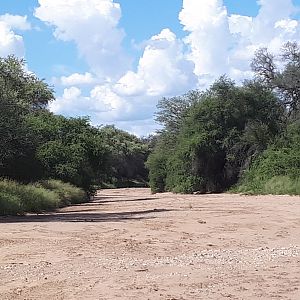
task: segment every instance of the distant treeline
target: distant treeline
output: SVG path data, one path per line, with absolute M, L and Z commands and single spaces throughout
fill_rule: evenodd
M 191 91 L 182 96 L 162 99 L 159 103 L 156 119 L 163 127 L 157 138 L 156 145 L 147 162 L 150 173 L 150 185 L 153 192 L 159 192 L 170 191 L 182 193 L 193 193 L 222 192 L 230 189 L 234 191 L 250 193 L 300 194 L 300 50 L 297 43 L 287 43 L 282 49 L 281 55 L 275 58 L 265 48 L 257 51 L 252 63 L 252 68 L 256 75 L 255 79 L 246 81 L 241 86 L 237 86 L 234 82 L 225 76 L 216 81 L 206 92 Z M 274 62 L 279 61 L 279 68 Z

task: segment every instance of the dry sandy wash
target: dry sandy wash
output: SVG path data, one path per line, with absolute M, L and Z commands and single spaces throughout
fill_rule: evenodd
M 0 218 L 0 299 L 135 299 L 163 299 L 167 300 L 200 299 L 300 299 L 300 197 L 276 196 L 252 197 L 226 194 L 212 195 L 174 195 L 169 193 L 152 195 L 148 189 L 101 190 L 91 203 L 66 208 L 52 214 L 14 218 Z

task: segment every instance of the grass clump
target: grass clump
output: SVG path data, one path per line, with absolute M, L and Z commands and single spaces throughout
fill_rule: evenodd
M 269 179 L 261 180 L 261 181 L 257 178 L 253 181 L 249 182 L 245 182 L 239 186 L 230 191 L 235 192 L 244 193 L 250 195 L 255 195 L 259 194 L 264 195 L 270 194 L 277 195 L 300 195 L 300 178 L 292 178 L 288 176 L 274 176 Z
M 24 212 L 31 212 L 38 213 L 44 211 L 53 209 L 58 207 L 60 200 L 58 194 L 49 190 L 47 190 L 39 186 L 32 184 L 27 185 L 18 183 L 14 181 L 6 180 L 0 180 L 0 187 L 1 197 L 0 210 L 1 214 L 24 214 Z
M 82 190 L 70 184 L 55 180 L 49 180 L 34 184 L 21 184 L 14 181 L 4 179 L 0 181 L 0 215 L 22 215 L 27 212 L 34 213 L 40 213 L 46 211 L 50 211 L 54 209 L 72 204 L 81 203 L 88 200 L 86 193 Z
M 52 210 L 59 207 L 60 205 L 60 198 L 58 194 L 53 191 L 45 189 L 45 188 L 35 185 L 31 184 L 27 185 L 22 185 L 22 187 L 19 191 L 23 194 L 19 195 L 24 203 L 25 211 L 36 213 L 40 213 L 40 212 Z
M 0 215 L 12 215 L 23 214 L 24 212 L 23 206 L 20 198 L 16 195 L 11 194 L 5 191 L 0 190 Z
M 300 178 L 294 178 L 294 179 L 287 176 L 276 176 L 267 181 L 264 185 L 263 191 L 266 193 L 273 194 L 279 194 L 300 195 Z
M 58 194 L 61 202 L 61 205 L 64 206 L 72 204 L 77 204 L 82 203 L 87 201 L 87 194 L 81 189 L 68 183 L 63 182 L 58 180 L 47 180 L 45 181 L 39 182 L 41 186 Z

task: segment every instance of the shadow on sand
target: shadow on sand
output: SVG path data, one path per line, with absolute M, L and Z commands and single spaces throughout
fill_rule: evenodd
M 12 217 L 0 217 L 0 223 L 11 223 L 44 222 L 119 222 L 131 220 L 137 220 L 152 219 L 157 217 L 154 214 L 171 211 L 167 209 L 155 209 L 139 211 L 114 212 L 112 213 L 93 213 L 83 209 L 81 212 L 76 211 L 64 212 L 57 212 L 38 215 L 29 214 L 24 216 Z M 99 211 L 99 209 L 96 210 Z
M 101 204 L 116 203 L 121 202 L 119 203 L 126 202 L 135 202 L 152 201 L 156 200 L 159 198 L 151 197 L 145 198 L 141 198 L 123 199 L 127 196 L 110 196 L 102 195 L 100 196 L 95 196 L 91 202 L 85 203 L 85 205 L 90 205 L 92 206 L 96 204 Z M 119 199 L 120 198 L 122 199 Z

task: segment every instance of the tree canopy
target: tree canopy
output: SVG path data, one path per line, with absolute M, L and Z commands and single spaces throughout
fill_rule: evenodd
M 257 51 L 252 62 L 252 68 L 259 80 L 267 87 L 275 91 L 285 106 L 290 115 L 298 115 L 300 108 L 300 46 L 295 42 L 288 42 L 283 47 L 280 55 L 276 57 L 269 52 L 267 48 L 262 48 Z
M 134 180 L 145 183 L 147 179 L 147 172 L 144 165 L 144 161 L 148 155 L 148 147 L 143 141 L 136 137 L 113 127 L 105 127 L 99 128 L 91 126 L 89 118 L 69 118 L 51 113 L 46 107 L 54 98 L 53 91 L 43 80 L 39 80 L 36 76 L 26 70 L 25 62 L 11 56 L 0 60 L 0 176 L 25 182 L 51 178 L 65 181 L 88 190 L 95 185 L 100 186 L 106 183 L 116 184 L 120 182 L 129 182 Z
M 241 87 L 236 86 L 232 81 L 225 77 L 221 77 L 210 89 L 203 93 L 190 93 L 199 97 L 192 99 L 193 104 L 178 117 L 181 119 L 177 137 L 170 140 L 165 132 L 161 137 L 154 152 L 149 156 L 148 165 L 150 172 L 150 182 L 154 191 L 162 191 L 167 190 L 183 192 L 191 192 L 195 191 L 206 192 L 216 192 L 221 191 L 236 183 L 243 172 L 254 158 L 266 148 L 269 142 L 282 130 L 284 111 L 280 103 L 273 93 L 257 82 L 247 82 Z M 165 126 L 164 130 L 168 132 L 171 128 Z M 163 114 L 168 114 L 166 109 Z M 186 100 L 189 104 L 191 99 Z

